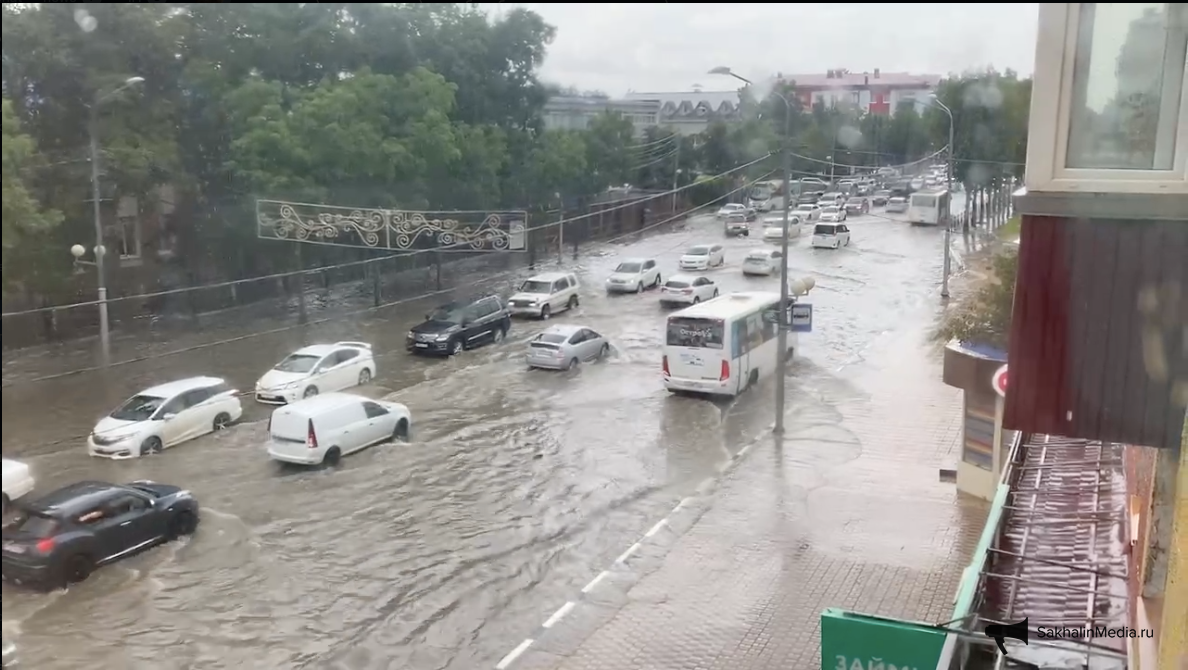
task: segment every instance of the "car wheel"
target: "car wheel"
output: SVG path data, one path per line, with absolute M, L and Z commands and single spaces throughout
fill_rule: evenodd
M 332 467 L 338 465 L 341 459 L 341 450 L 337 447 L 331 447 L 324 456 L 322 461 L 323 465 Z
M 62 580 L 63 585 L 76 584 L 84 581 L 92 574 L 94 567 L 94 562 L 90 557 L 84 554 L 78 554 L 68 558 L 63 564 Z
M 505 332 L 504 327 L 500 326 L 495 328 L 493 332 L 492 337 L 493 343 L 498 344 L 504 340 L 505 336 Z
M 303 398 L 310 398 L 318 395 L 319 391 L 317 387 L 311 385 L 305 389 L 303 394 Z
M 577 368 L 579 364 L 579 360 L 575 356 L 575 358 L 570 359 L 566 366 L 566 370 L 573 370 Z
M 186 510 L 178 512 L 171 520 L 169 526 L 169 535 L 171 539 L 177 539 L 181 537 L 191 535 L 196 531 L 198 524 L 198 517 L 193 512 Z
M 366 368 L 362 369 L 358 376 L 358 385 L 362 386 L 370 383 L 372 377 L 370 369 Z
M 714 293 L 713 291 L 712 297 L 716 297 L 715 298 L 719 296 L 719 290 L 715 288 Z
M 540 318 L 543 320 L 548 320 L 551 315 L 551 306 L 547 304 L 541 308 Z
M 637 283 L 637 284 L 635 292 L 637 293 L 641 293 L 644 289 L 644 287 L 642 281 L 641 281 Z M 572 304 L 571 307 L 572 309 Z
M 598 359 L 604 359 L 609 353 L 609 344 L 604 343 L 601 348 L 598 355 Z
M 567 308 L 571 310 L 577 308 L 579 305 L 579 299 L 577 295 L 572 295 L 569 299 L 567 303 Z
M 700 303 L 701 300 L 699 296 L 695 296 L 693 300 L 693 304 L 697 304 Z
M 231 422 L 231 416 L 227 413 L 223 412 L 220 413 L 214 418 L 212 428 L 214 432 L 224 430 L 230 426 Z
M 653 287 L 657 287 L 661 286 L 662 279 L 660 274 L 657 274 L 656 278 L 652 285 Z
M 449 343 L 449 352 L 451 356 L 458 355 L 462 353 L 465 347 L 463 341 L 460 339 L 456 339 Z
M 141 455 L 152 455 L 159 454 L 163 448 L 163 444 L 160 438 L 155 436 L 151 436 L 143 441 L 141 445 Z
M 396 425 L 392 437 L 393 441 L 408 441 L 410 433 L 408 420 L 404 419 L 400 419 Z

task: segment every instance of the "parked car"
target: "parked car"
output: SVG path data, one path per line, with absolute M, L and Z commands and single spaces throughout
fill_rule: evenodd
M 779 266 L 782 255 L 779 249 L 757 249 L 749 252 L 742 265 L 742 273 L 747 276 L 768 276 L 773 274 Z
M 907 212 L 909 205 L 908 198 L 897 196 L 889 198 L 886 205 L 885 212 L 890 213 L 902 213 Z
M 872 205 L 877 206 L 885 206 L 891 196 L 891 192 L 888 190 L 879 190 L 872 195 L 871 200 Z
M 237 391 L 220 378 L 208 377 L 194 377 L 152 387 L 133 396 L 96 424 L 87 441 L 89 455 L 117 459 L 124 459 L 159 453 L 164 449 L 227 427 L 242 416 L 242 407 Z
M 814 248 L 822 248 L 837 249 L 842 246 L 847 246 L 850 242 L 850 231 L 845 224 L 818 223 L 814 229 L 814 234 L 810 245 Z
M 307 465 L 323 464 L 332 466 L 337 464 L 342 456 L 353 453 L 380 442 L 408 439 L 411 429 L 411 416 L 407 407 L 399 403 L 375 400 L 347 393 L 328 393 L 300 401 L 275 410 L 270 418 L 268 427 L 270 439 L 267 450 L 272 459 L 288 463 Z
M 553 325 L 532 339 L 528 344 L 526 360 L 529 367 L 548 369 L 573 369 L 583 362 L 603 359 L 609 352 L 609 344 L 604 336 L 588 328 L 575 325 Z
M 678 265 L 681 270 L 704 270 L 724 264 L 724 247 L 718 243 L 692 246 L 680 257 Z
M 870 212 L 871 203 L 868 198 L 859 196 L 846 201 L 844 205 L 844 210 L 847 214 L 864 215 Z
M 727 216 L 724 225 L 724 229 L 726 237 L 739 236 L 749 236 L 750 229 L 748 221 L 745 215 L 740 213 L 735 213 Z
M 606 282 L 606 289 L 608 293 L 641 292 L 648 287 L 658 287 L 662 282 L 660 270 L 657 261 L 651 258 L 628 258 L 619 263 Z
M 413 327 L 406 336 L 406 350 L 417 354 L 456 355 L 465 350 L 472 349 L 487 343 L 501 343 L 511 327 L 510 312 L 497 295 L 486 295 L 481 297 L 445 303 L 426 315 L 425 321 Z
M 575 308 L 579 306 L 579 293 L 580 285 L 575 274 L 554 272 L 533 276 L 522 283 L 515 294 L 509 300 L 510 310 L 513 315 L 531 316 L 546 319 L 556 312 Z
M 351 341 L 343 341 L 330 344 L 321 344 L 306 346 L 292 353 L 263 375 L 256 383 L 254 394 L 257 402 L 268 404 L 284 404 L 325 392 L 338 391 L 358 385 L 366 385 L 375 377 L 377 366 L 369 343 Z
M 801 203 L 793 210 L 791 214 L 798 217 L 803 221 L 809 223 L 813 223 L 819 219 L 821 210 L 821 206 L 814 203 Z
M 94 569 L 160 544 L 194 533 L 199 523 L 199 505 L 190 492 L 177 486 L 146 481 L 137 481 L 124 485 L 95 481 L 84 481 L 69 485 L 31 502 L 20 504 L 21 519 L 3 532 L 2 559 L 4 580 L 50 588 L 84 581 Z
M 661 289 L 660 301 L 661 305 L 694 304 L 717 297 L 719 293 L 718 288 L 712 280 L 704 276 L 696 276 L 684 274 L 678 274 L 670 278 Z
M 843 206 L 832 205 L 822 208 L 820 219 L 821 222 L 841 222 L 847 220 L 847 211 Z
M 2 459 L 3 491 L 3 513 L 7 513 L 10 503 L 21 498 L 31 492 L 34 487 L 34 481 L 28 464 L 8 459 Z

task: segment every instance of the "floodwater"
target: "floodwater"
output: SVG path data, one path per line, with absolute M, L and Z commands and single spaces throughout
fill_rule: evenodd
M 767 433 L 773 418 L 769 383 L 729 404 L 668 395 L 661 384 L 659 359 L 664 320 L 655 292 L 607 297 L 602 280 L 624 256 L 653 256 L 670 276 L 683 249 L 695 243 L 722 241 L 721 224 L 706 216 L 677 230 L 625 244 L 587 247 L 579 260 L 566 262 L 584 282 L 581 307 L 548 323 L 581 323 L 608 336 L 616 351 L 610 359 L 566 374 L 527 370 L 522 361 L 526 341 L 548 324 L 517 320 L 506 342 L 443 360 L 414 358 L 403 352 L 404 334 L 430 304 L 409 304 L 336 322 L 61 379 L 4 388 L 4 454 L 30 462 L 42 492 L 78 479 L 149 479 L 185 485 L 204 505 L 198 534 L 102 569 L 81 585 L 47 595 L 3 586 L 4 632 L 28 667 L 203 668 L 267 667 L 451 669 L 489 667 L 529 631 L 740 449 Z M 199 373 L 223 376 L 242 389 L 299 344 L 344 339 L 371 341 L 377 354 L 379 375 L 363 394 L 406 403 L 415 419 L 412 442 L 379 446 L 349 457 L 337 469 L 299 469 L 270 462 L 264 450 L 268 409 L 245 397 L 245 420 L 229 430 L 178 446 L 154 457 L 116 463 L 88 458 L 82 440 L 98 416 L 146 385 Z M 807 234 L 792 243 L 791 277 L 814 276 L 815 333 L 801 335 L 799 357 L 790 368 L 789 398 L 836 383 L 890 330 L 933 314 L 940 276 L 943 232 L 874 216 L 852 217 L 853 243 L 838 251 L 809 249 Z M 727 267 L 708 272 L 724 293 L 742 289 L 778 290 L 778 278 L 743 278 L 739 267 L 747 249 L 765 244 L 755 237 L 725 240 Z

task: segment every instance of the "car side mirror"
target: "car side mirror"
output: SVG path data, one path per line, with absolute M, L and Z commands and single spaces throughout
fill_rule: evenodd
M 468 317 L 462 319 L 461 324 L 464 327 L 469 326 L 473 324 L 473 319 Z

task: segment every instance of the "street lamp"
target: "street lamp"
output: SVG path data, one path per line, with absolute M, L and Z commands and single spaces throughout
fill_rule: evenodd
M 787 362 L 787 335 L 789 307 L 788 253 L 789 239 L 789 217 L 791 186 L 791 119 L 793 107 L 789 100 L 777 90 L 773 89 L 771 93 L 780 99 L 786 106 L 783 155 L 783 177 L 785 196 L 782 220 L 782 229 L 780 275 L 780 322 L 777 332 L 776 403 L 776 412 L 774 432 L 781 435 L 784 431 L 785 384 Z M 749 86 L 753 85 L 751 81 L 735 73 L 728 67 L 721 66 L 710 69 L 709 74 L 732 76 Z
M 946 185 L 949 193 L 949 210 L 944 233 L 944 247 L 943 274 L 941 294 L 942 298 L 949 298 L 949 282 L 951 271 L 951 248 L 952 208 L 951 198 L 952 193 L 954 170 L 954 119 L 951 109 L 942 102 L 934 92 L 930 97 L 933 103 L 945 112 L 949 120 L 948 161 Z
M 88 107 L 89 115 L 88 129 L 91 170 L 91 181 L 93 204 L 93 220 L 96 238 L 95 257 L 94 264 L 96 268 L 102 362 L 105 367 L 110 363 L 110 338 L 104 256 L 104 239 L 101 215 L 100 182 L 98 132 L 98 109 L 101 104 L 132 86 L 143 83 L 145 78 L 138 76 L 128 78 L 120 86 L 106 93 L 97 96 Z M 81 258 L 80 250 L 84 251 L 81 245 L 74 245 L 71 250 L 77 261 Z

